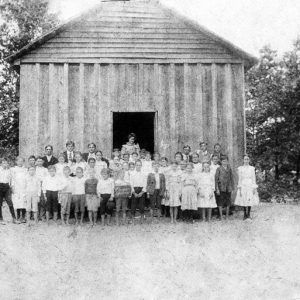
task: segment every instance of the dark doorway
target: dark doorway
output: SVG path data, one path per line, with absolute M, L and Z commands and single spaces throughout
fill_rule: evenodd
M 141 149 L 144 148 L 152 153 L 154 152 L 154 139 L 155 117 L 155 112 L 132 112 L 128 113 L 118 112 L 113 112 L 113 148 L 121 148 L 128 140 L 128 133 L 135 133 L 137 137 L 137 143 L 139 143 Z

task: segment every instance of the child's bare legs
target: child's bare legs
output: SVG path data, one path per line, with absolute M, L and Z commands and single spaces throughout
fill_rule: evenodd
M 212 210 L 211 208 L 208 208 L 208 222 L 212 221 L 211 220 Z
M 78 212 L 75 212 L 75 223 L 77 226 L 78 222 Z
M 177 223 L 178 207 L 174 207 L 173 210 L 174 208 L 174 222 Z
M 111 225 L 111 216 L 109 213 L 107 216 L 107 225 Z
M 104 226 L 105 224 L 105 214 L 102 214 L 101 217 L 101 225 Z
M 226 206 L 225 208 L 226 212 L 226 216 L 225 219 L 227 220 L 229 216 L 229 206 Z
M 170 206 L 170 213 L 171 223 L 174 223 L 174 208 Z
M 69 225 L 70 225 L 69 220 L 69 214 L 66 214 L 66 224 Z
M 65 225 L 66 224 L 64 219 L 65 215 L 64 217 L 64 213 L 65 212 L 61 211 L 61 219 L 62 225 Z
M 96 211 L 93 212 L 94 221 L 94 225 L 98 224 L 97 223 L 98 212 Z
M 56 212 L 54 212 L 53 215 L 53 221 L 56 222 L 57 220 L 58 213 Z
M 222 221 L 223 220 L 222 211 L 222 207 L 220 206 L 218 207 L 220 219 Z
M 120 209 L 119 206 L 116 210 L 116 222 L 117 226 L 121 225 L 119 223 L 119 217 Z
M 81 211 L 80 225 L 83 225 L 84 211 Z
M 49 226 L 50 215 L 49 211 L 46 211 L 46 220 Z
M 93 215 L 92 217 L 93 213 L 92 211 L 88 211 L 89 221 L 90 225 L 93 225 L 93 217 L 92 219 Z
M 206 209 L 205 208 L 201 208 L 202 219 L 203 223 L 205 221 L 206 213 Z
M 28 227 L 30 224 L 30 211 L 27 211 L 26 214 L 26 220 Z

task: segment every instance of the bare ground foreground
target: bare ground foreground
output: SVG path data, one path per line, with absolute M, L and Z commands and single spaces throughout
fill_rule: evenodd
M 103 228 L 99 226 L 92 228 L 86 225 L 82 227 L 69 226 L 65 227 L 41 223 L 37 226 L 15 225 L 10 223 L 0 227 L 0 299 L 159 299 L 300 299 L 300 207 L 295 205 L 265 205 L 256 208 L 253 213 L 253 220 L 242 221 L 242 212 L 235 214 L 230 221 L 188 224 L 180 223 L 172 225 L 165 221 L 158 224 L 142 225 L 115 226 Z

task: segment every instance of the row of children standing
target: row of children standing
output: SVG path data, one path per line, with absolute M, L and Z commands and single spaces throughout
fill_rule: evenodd
M 142 221 L 145 217 L 144 211 L 146 198 L 150 198 L 150 217 L 152 218 L 156 207 L 159 217 L 161 213 L 161 205 L 170 207 L 171 222 L 176 222 L 178 210 L 180 206 L 183 213 L 183 218 L 188 220 L 192 219 L 193 211 L 202 208 L 202 216 L 204 220 L 206 212 L 210 221 L 212 208 L 219 207 L 220 217 L 222 219 L 222 209 L 225 205 L 227 218 L 231 199 L 231 193 L 234 188 L 232 171 L 228 165 L 228 158 L 220 153 L 220 145 L 215 145 L 215 152 L 212 156 L 207 151 L 205 143 L 200 143 L 200 150 L 192 154 L 189 147 L 185 145 L 183 153 L 179 152 L 175 154 L 174 160 L 169 166 L 167 158 L 161 158 L 157 152 L 152 162 L 150 152 L 129 153 L 125 152 L 120 160 L 121 152 L 117 149 L 113 150 L 113 159 L 109 162 L 103 158 L 101 151 L 95 152 L 95 157 L 88 158 L 88 162 L 84 161 L 80 152 L 75 152 L 74 161 L 66 163 L 64 154 L 59 155 L 58 160 L 54 165 L 50 165 L 48 169 L 44 168 L 46 158 L 40 157 L 29 157 L 29 170 L 24 168 L 24 161 L 21 157 L 17 159 L 17 165 L 9 172 L 7 161 L 3 160 L 0 174 L 10 173 L 7 184 L 11 186 L 13 203 L 17 212 L 17 219 L 23 222 L 27 210 L 27 221 L 33 211 L 36 222 L 38 218 L 38 203 L 41 217 L 46 210 L 46 218 L 49 222 L 50 212 L 53 211 L 53 219 L 57 221 L 58 204 L 61 204 L 61 218 L 64 223 L 69 221 L 70 207 L 74 204 L 76 221 L 82 223 L 85 207 L 88 207 L 90 223 L 96 224 L 97 216 L 100 207 L 101 220 L 104 225 L 105 213 L 109 224 L 114 207 L 116 206 L 116 219 L 119 224 L 119 212 L 122 208 L 124 222 L 126 218 L 127 200 L 131 198 L 131 215 L 133 220 L 138 206 Z M 237 199 L 241 206 L 245 206 L 245 218 L 250 216 L 250 207 L 257 202 L 258 198 L 255 192 L 256 186 L 252 168 L 250 172 L 252 193 L 248 193 L 246 204 L 241 202 L 242 194 L 240 185 Z M 77 216 L 81 213 L 80 221 Z M 13 209 L 11 210 L 14 219 Z M 7 200 L 7 195 L 3 195 Z

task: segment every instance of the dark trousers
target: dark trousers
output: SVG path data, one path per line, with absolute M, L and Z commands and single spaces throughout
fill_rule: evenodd
M 145 193 L 143 193 L 143 195 L 139 198 L 135 197 L 133 193 L 131 200 L 131 212 L 132 216 L 135 216 L 136 210 L 138 206 L 140 212 L 143 216 L 144 212 L 145 206 Z M 137 194 L 141 193 L 143 188 L 141 187 L 134 187 L 134 190 L 136 194 Z
M 48 191 L 47 189 L 46 194 L 46 201 L 45 206 L 46 208 L 46 212 L 51 212 L 52 209 L 53 213 L 57 213 L 58 211 L 58 191 Z
M 15 219 L 16 218 L 14 209 L 13 204 L 11 197 L 11 194 L 9 184 L 4 183 L 0 183 L 0 220 L 3 220 L 2 211 L 2 207 L 3 201 L 7 201 L 6 202 L 9 207 L 10 212 L 13 219 Z
M 100 215 L 106 215 L 104 214 L 112 215 L 113 213 L 113 205 L 109 205 L 108 203 L 110 198 L 111 198 L 111 194 L 101 194 L 102 201 L 101 199 L 100 204 Z
M 155 189 L 153 194 L 151 195 L 150 196 L 150 205 L 152 210 L 156 209 L 155 208 L 155 207 L 160 210 L 161 210 L 161 205 L 162 197 L 160 195 L 160 191 L 159 189 Z
M 43 219 L 44 217 L 45 219 L 46 207 L 46 201 L 43 193 L 42 193 L 40 198 L 40 202 L 38 203 L 39 213 L 39 217 Z

